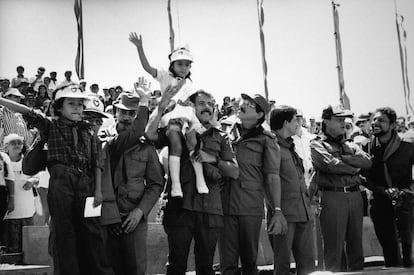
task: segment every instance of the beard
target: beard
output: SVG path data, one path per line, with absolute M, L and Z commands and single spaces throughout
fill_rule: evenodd
M 121 132 L 127 130 L 131 127 L 131 123 L 127 122 L 118 122 L 116 126 L 117 132 Z

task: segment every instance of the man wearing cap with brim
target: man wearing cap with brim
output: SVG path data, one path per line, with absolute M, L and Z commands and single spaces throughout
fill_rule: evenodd
M 316 184 L 321 194 L 321 207 L 320 220 L 324 244 L 324 255 L 325 269 L 334 272 L 345 271 L 357 271 L 364 269 L 364 257 L 362 243 L 363 203 L 360 189 L 361 179 L 360 175 L 361 169 L 369 169 L 372 163 L 369 156 L 353 142 L 345 139 L 345 118 L 352 117 L 353 113 L 340 106 L 329 106 L 322 111 L 322 131 L 324 135 L 311 141 L 311 152 L 313 164 L 316 172 L 311 185 Z M 345 250 L 347 265 L 343 265 L 343 256 Z
M 43 67 L 39 67 L 37 71 L 37 74 L 29 80 L 31 86 L 35 92 L 37 92 L 40 84 L 43 84 L 43 80 L 42 78 L 45 72 L 45 68 Z
M 280 211 L 280 180 L 279 176 L 280 150 L 274 134 L 263 129 L 262 124 L 270 108 L 268 103 L 263 96 L 256 94 L 252 95 L 242 94 L 242 100 L 238 117 L 242 123 L 235 124 L 231 133 L 232 144 L 235 151 L 240 173 L 238 179 L 225 183 L 222 192 L 224 219 L 224 227 L 219 241 L 221 274 L 236 274 L 238 270 L 238 263 L 240 257 L 242 274 L 258 274 L 256 262 L 258 253 L 259 239 L 264 213 L 264 199 L 266 198 L 270 206 L 269 210 L 272 214 L 267 226 L 268 234 L 278 234 L 286 230 L 286 223 L 283 222 Z
M 3 141 L 4 137 L 12 133 L 16 133 L 24 138 L 25 142 L 28 146 L 33 142 L 33 136 L 29 130 L 25 121 L 20 113 L 15 113 L 10 109 L 6 107 L 0 107 L 0 148 L 3 148 Z M 18 89 L 14 88 L 10 88 L 4 95 L 5 98 L 11 100 L 15 102 L 20 103 L 25 97 Z
M 113 189 L 121 221 L 111 224 L 108 229 L 108 258 L 116 274 L 145 274 L 147 261 L 146 244 L 148 225 L 148 214 L 158 200 L 164 186 L 164 175 L 154 147 L 142 139 L 148 118 L 148 104 L 149 94 L 136 84 L 135 89 L 136 93 L 132 93 L 124 92 L 120 94 L 118 102 L 113 105 L 116 110 L 116 127 L 118 134 L 107 140 L 113 184 Z

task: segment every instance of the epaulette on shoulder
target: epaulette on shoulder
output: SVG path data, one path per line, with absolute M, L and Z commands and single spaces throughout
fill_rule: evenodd
M 265 130 L 263 132 L 264 136 L 265 135 L 271 138 L 271 139 L 275 139 L 276 137 L 276 136 L 273 132 Z

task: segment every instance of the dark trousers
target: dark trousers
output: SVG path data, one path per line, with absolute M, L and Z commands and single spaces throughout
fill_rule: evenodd
M 324 255 L 325 269 L 334 272 L 345 271 L 353 271 L 362 270 L 364 266 L 363 248 L 362 241 L 363 217 L 363 200 L 360 192 L 354 192 L 348 193 L 324 191 L 321 198 L 321 208 L 320 220 L 324 244 Z M 346 265 L 343 264 L 343 255 L 345 249 Z
M 104 243 L 103 232 L 98 218 L 84 218 L 84 209 L 86 197 L 92 195 L 93 177 L 89 177 L 86 173 L 81 173 L 77 170 L 68 167 L 64 165 L 54 165 L 50 171 L 51 176 L 48 197 L 49 210 L 53 221 L 53 225 L 55 232 L 55 236 L 57 260 L 61 275 L 94 274 L 98 275 L 103 274 L 113 274 L 113 273 L 107 262 Z
M 219 241 L 220 255 L 220 262 L 221 274 L 227 275 L 230 274 L 238 274 L 239 270 L 238 266 L 239 258 L 240 257 L 242 269 L 242 274 L 251 275 L 258 274 L 257 265 L 256 266 L 260 233 L 263 217 L 259 216 L 224 215 L 224 227 L 221 232 Z
M 22 252 L 23 230 L 23 226 L 33 226 L 33 217 L 28 218 L 12 219 L 8 219 L 4 220 L 4 229 L 2 237 L 4 245 L 7 246 L 7 253 L 15 253 Z
M 221 227 L 222 223 L 209 222 L 212 215 L 215 221 L 218 217 L 221 221 L 221 216 L 191 211 L 182 210 L 188 218 L 187 217 L 188 225 L 165 225 L 165 230 L 168 236 L 169 253 L 168 257 L 167 274 L 179 275 L 183 275 L 186 273 L 189 250 L 192 239 L 194 239 L 194 250 L 196 275 L 210 275 L 215 274 L 213 268 L 214 255 Z
M 8 201 L 8 191 L 6 186 L 0 186 L 0 236 L 3 236 L 4 226 L 4 222 L 3 218 L 5 215 L 7 211 Z
M 313 224 L 310 220 L 309 222 L 288 222 L 288 230 L 286 234 L 282 235 L 268 235 L 274 252 L 275 265 L 276 275 L 290 275 L 291 251 L 296 263 L 296 270 L 298 275 L 307 275 L 315 270 L 314 244 L 313 231 Z
M 374 198 L 371 202 L 372 206 L 370 211 L 375 231 L 382 248 L 385 262 L 385 266 L 389 267 L 394 266 L 394 267 L 403 265 L 409 268 L 412 264 L 412 239 L 411 230 L 412 207 L 409 201 L 405 201 L 403 205 L 395 210 L 391 203 L 391 202 L 387 197 L 380 195 L 374 195 Z M 403 260 L 401 263 L 401 254 L 399 244 L 399 239 L 401 242 Z
M 132 233 L 117 235 L 108 234 L 108 241 L 107 250 L 109 261 L 116 275 L 145 275 L 147 264 L 147 237 L 148 225 L 146 221 L 142 220 L 141 221 Z

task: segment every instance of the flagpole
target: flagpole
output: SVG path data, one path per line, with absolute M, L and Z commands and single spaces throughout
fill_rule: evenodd
M 174 32 L 172 23 L 171 8 L 171 0 L 168 0 L 167 8 L 168 14 L 169 28 L 170 38 L 169 36 L 170 48 L 171 52 L 175 49 L 174 46 L 175 35 Z
M 342 52 L 340 35 L 339 30 L 339 19 L 338 12 L 336 7 L 340 4 L 336 4 L 333 0 L 332 2 L 333 13 L 334 29 L 335 43 L 336 47 L 337 65 L 338 80 L 339 86 L 340 103 L 344 106 L 343 107 L 350 110 L 351 109 L 350 102 L 350 101 L 345 91 L 344 77 L 343 73 L 342 56 Z
M 77 23 L 78 36 L 77 47 L 77 52 L 75 62 L 75 69 L 79 79 L 84 79 L 84 56 L 83 35 L 83 26 L 82 5 L 82 0 L 75 0 L 74 3 L 74 11 Z
M 268 94 L 267 73 L 267 64 L 265 56 L 265 45 L 263 28 L 264 20 L 263 1 L 265 0 L 257 0 L 258 19 L 259 25 L 259 30 L 261 47 L 262 59 L 263 75 L 264 79 L 264 83 L 265 97 L 268 102 Z

